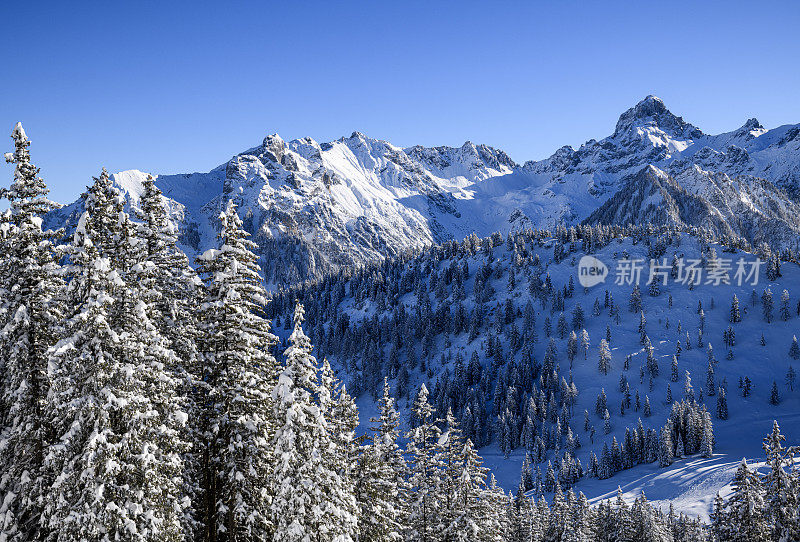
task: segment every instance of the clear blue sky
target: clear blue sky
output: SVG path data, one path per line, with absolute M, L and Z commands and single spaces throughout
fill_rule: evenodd
M 614 2 L 322 2 L 51 2 L 17 2 L 5 7 L 0 25 L 1 70 L 0 104 L 0 151 L 11 150 L 11 139 L 4 137 L 20 119 L 32 140 L 33 157 L 59 201 L 71 201 L 104 165 L 111 171 L 134 168 L 159 173 L 207 171 L 275 131 L 287 139 L 308 136 L 324 142 L 358 131 L 401 145 L 459 145 L 468 139 L 502 148 L 518 161 L 545 158 L 560 146 L 610 135 L 619 114 L 649 93 L 661 96 L 672 111 L 710 133 L 735 129 L 754 115 L 767 127 L 800 122 L 800 3 Z M 11 167 L 3 166 L 4 184 L 10 179 Z

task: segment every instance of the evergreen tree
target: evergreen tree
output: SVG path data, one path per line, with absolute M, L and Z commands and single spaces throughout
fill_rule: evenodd
M 435 530 L 436 520 L 441 504 L 436 500 L 441 483 L 441 469 L 439 441 L 441 432 L 433 415 L 433 409 L 428 400 L 430 394 L 423 383 L 416 396 L 412 409 L 416 424 L 406 436 L 409 440 L 406 451 L 410 461 L 408 478 L 411 492 L 408 504 L 409 510 L 406 540 L 425 542 L 437 540 L 437 534 Z
M 605 375 L 611 370 L 611 353 L 607 343 L 605 339 L 601 339 L 599 347 L 599 363 L 598 367 L 600 372 Z
M 464 439 L 461 430 L 449 408 L 445 420 L 445 431 L 440 439 L 438 444 L 440 448 L 438 460 L 442 466 L 441 482 L 437 492 L 437 498 L 440 508 L 436 521 L 438 525 L 434 527 L 435 531 L 443 533 L 454 533 L 457 520 L 463 513 L 461 502 L 457 496 L 460 478 L 463 473 L 463 465 Z
M 776 381 L 773 381 L 773 385 L 770 394 L 769 403 L 773 405 L 778 405 L 780 402 L 780 397 Z
M 798 344 L 797 336 L 793 336 L 792 343 L 789 350 L 789 356 L 793 359 L 797 360 L 800 359 L 800 347 Z
M 395 407 L 395 401 L 391 396 L 388 380 L 384 380 L 383 395 L 379 402 L 380 417 L 371 420 L 374 424 L 370 441 L 363 449 L 358 464 L 356 491 L 359 509 L 358 522 L 359 540 L 374 542 L 387 542 L 403 540 L 406 492 L 404 476 L 406 466 L 402 451 L 398 444 L 400 419 Z
M 731 323 L 737 323 L 741 322 L 741 318 L 739 306 L 739 302 L 738 298 L 734 292 L 731 306 L 730 315 L 729 319 Z
M 478 455 L 471 441 L 466 439 L 462 453 L 462 469 L 456 489 L 456 509 L 459 513 L 444 534 L 446 539 L 461 542 L 477 540 L 482 536 L 491 535 L 498 530 L 491 518 L 494 511 L 488 509 L 488 504 L 491 500 L 485 481 L 488 470 L 482 466 L 482 460 Z
M 201 377 L 207 388 L 200 427 L 204 434 L 204 520 L 209 537 L 232 541 L 248 539 L 259 540 L 268 535 L 270 524 L 266 496 L 269 486 L 270 452 L 279 453 L 280 446 L 285 444 L 285 432 L 294 430 L 293 423 L 317 423 L 317 419 L 285 421 L 289 405 L 282 403 L 294 390 L 291 385 L 304 386 L 307 375 L 297 366 L 290 375 L 300 380 L 284 383 L 277 396 L 270 396 L 277 374 L 277 364 L 269 349 L 277 342 L 270 330 L 269 322 L 261 315 L 265 302 L 265 293 L 260 277 L 253 243 L 243 229 L 234 204 L 230 200 L 225 211 L 220 214 L 220 249 L 208 249 L 198 259 L 199 271 L 205 279 L 204 297 L 200 310 L 200 346 L 204 359 Z M 310 345 L 299 326 L 303 314 L 300 309 L 294 335 L 294 348 L 290 348 L 300 366 L 307 361 L 304 355 L 310 352 Z M 302 474 L 292 471 L 294 465 L 278 462 L 276 475 L 297 476 L 300 483 Z M 275 427 L 273 419 L 280 425 L 288 424 L 270 446 Z M 296 448 L 299 454 L 312 453 L 301 441 Z M 299 409 L 310 408 L 300 390 Z M 282 402 L 273 407 L 273 399 Z M 278 494 L 275 503 L 282 502 Z M 276 522 L 275 528 L 284 526 Z
M 786 448 L 782 445 L 786 438 L 781 433 L 777 421 L 773 421 L 773 431 L 764 440 L 763 446 L 765 453 L 768 470 L 762 481 L 765 493 L 766 514 L 769 518 L 773 529 L 772 538 L 779 541 L 800 540 L 800 477 L 794 469 L 795 458 L 800 450 L 797 446 Z
M 787 389 L 788 387 L 790 391 L 794 391 L 794 387 L 796 379 L 796 373 L 792 366 L 789 366 L 785 378 Z
M 756 542 L 770 540 L 769 527 L 765 519 L 764 502 L 759 480 L 757 474 L 750 470 L 744 458 L 736 473 L 733 483 L 734 492 L 724 506 L 723 511 L 728 523 L 724 536 L 724 540 L 751 541 Z
M 136 288 L 136 280 L 126 283 L 120 270 L 100 250 L 118 256 L 114 261 L 121 267 L 134 250 L 124 233 L 130 230 L 126 215 L 120 211 L 105 171 L 90 189 L 70 247 L 68 306 L 73 308 L 65 324 L 64 337 L 50 350 L 49 375 L 51 384 L 46 410 L 50 427 L 58 438 L 45 459 L 51 483 L 45 496 L 42 524 L 53 540 L 183 540 L 183 500 L 182 496 L 180 426 L 187 420 L 175 399 L 178 383 L 166 368 L 175 365 L 175 357 L 148 318 L 147 307 Z
M 201 380 L 202 359 L 197 347 L 198 337 L 196 311 L 202 300 L 201 284 L 187 257 L 178 247 L 177 229 L 167 215 L 164 199 L 152 176 L 148 175 L 142 186 L 137 217 L 141 222 L 135 230 L 140 242 L 141 261 L 136 273 L 143 297 L 147 304 L 148 317 L 177 357 L 175 366 L 167 367 L 179 381 L 179 398 L 192 423 L 185 424 L 182 437 L 192 445 L 184 455 L 184 489 L 193 504 L 187 511 L 186 530 L 198 534 L 202 528 L 203 494 L 201 481 L 203 477 L 203 454 L 205 443 L 202 425 L 197 422 L 205 419 L 200 404 L 208 392 L 207 383 Z
M 0 540 L 37 539 L 42 495 L 46 488 L 44 461 L 49 441 L 45 407 L 49 386 L 47 375 L 48 348 L 55 344 L 63 312 L 59 299 L 63 288 L 59 267 L 55 261 L 54 232 L 42 230 L 42 217 L 56 206 L 47 199 L 48 190 L 36 167 L 30 162 L 29 141 L 21 125 L 17 124 L 12 133 L 16 151 L 7 155 L 7 161 L 15 165 L 14 179 L 9 189 L 3 191 L 10 206 L 0 239 L 2 246 L 2 321 L 0 325 Z
M 768 286 L 764 291 L 761 298 L 762 304 L 762 310 L 764 318 L 768 324 L 772 321 L 773 314 L 772 313 L 774 305 L 773 302 L 773 297 L 771 291 Z
M 354 489 L 348 485 L 330 462 L 332 441 L 328 423 L 323 414 L 323 406 L 313 398 L 319 389 L 316 361 L 311 354 L 312 345 L 302 328 L 304 309 L 299 303 L 295 310 L 294 329 L 289 339 L 289 345 L 284 354 L 285 366 L 272 393 L 273 408 L 277 429 L 273 438 L 271 455 L 273 463 L 270 474 L 272 502 L 269 507 L 273 531 L 272 540 L 302 542 L 320 537 L 327 540 L 352 541 L 356 526 L 356 518 L 351 512 L 355 506 Z
M 658 458 L 659 466 L 664 467 L 671 465 L 673 460 L 673 448 L 671 432 L 670 428 L 668 426 L 664 426 L 660 433 L 659 439 Z
M 728 410 L 725 389 L 720 387 L 718 391 L 717 405 L 716 409 L 718 419 L 724 420 L 728 418 Z

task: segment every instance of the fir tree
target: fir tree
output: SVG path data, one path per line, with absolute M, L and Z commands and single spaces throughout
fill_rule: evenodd
M 743 459 L 736 473 L 733 483 L 734 492 L 724 506 L 724 513 L 728 523 L 728 527 L 725 531 L 724 539 L 753 541 L 757 542 L 769 540 L 769 528 L 764 516 L 764 503 L 759 480 L 757 475 L 749 469 L 745 459 Z
M 402 541 L 404 531 L 406 490 L 404 476 L 406 466 L 402 451 L 398 445 L 400 420 L 390 393 L 389 381 L 385 379 L 382 397 L 379 402 L 380 418 L 370 420 L 375 424 L 370 441 L 363 449 L 358 465 L 356 492 L 359 507 L 358 524 L 359 540 L 382 542 Z
M 773 405 L 778 405 L 780 402 L 780 397 L 778 388 L 777 383 L 773 380 L 773 385 L 770 394 L 769 403 Z
M 800 359 L 800 347 L 798 344 L 797 336 L 793 336 L 791 345 L 789 351 L 789 357 L 796 360 Z
M 716 408 L 717 417 L 722 420 L 728 419 L 728 410 L 726 397 L 726 393 L 724 389 L 720 387 L 718 391 L 717 405 Z
M 253 250 L 255 246 L 243 229 L 232 200 L 220 217 L 220 249 L 208 249 L 198 259 L 199 271 L 205 278 L 204 298 L 200 310 L 200 347 L 204 357 L 201 379 L 207 386 L 207 396 L 202 399 L 205 406 L 201 427 L 205 435 L 204 520 L 209 536 L 220 536 L 232 541 L 254 537 L 258 539 L 267 535 L 271 527 L 266 495 L 269 486 L 270 452 L 278 453 L 286 438 L 285 432 L 295 430 L 286 419 L 288 405 L 282 402 L 295 390 L 285 381 L 278 395 L 270 395 L 277 376 L 277 364 L 270 351 L 276 340 L 261 313 L 265 304 L 265 294 Z M 298 365 L 306 362 L 305 354 L 310 354 L 310 346 L 297 321 L 291 351 L 299 358 Z M 300 484 L 303 475 L 292 470 L 293 465 L 281 462 L 277 467 L 279 476 L 297 476 Z M 293 367 L 291 376 L 299 379 L 292 382 L 296 387 L 306 385 L 304 369 Z M 289 424 L 278 436 L 272 448 L 270 443 L 275 428 L 273 419 L 280 425 Z M 311 453 L 302 443 L 298 443 L 298 454 Z M 298 409 L 309 407 L 301 401 Z M 275 503 L 280 502 L 281 495 L 276 495 Z M 280 402 L 273 409 L 273 399 Z M 302 322 L 302 309 L 297 314 Z M 275 522 L 276 529 L 284 526 Z
M 599 362 L 598 367 L 600 372 L 605 375 L 610 371 L 611 367 L 611 353 L 607 343 L 605 339 L 601 339 L 599 347 Z
M 347 541 L 352 540 L 356 525 L 356 519 L 351 512 L 355 502 L 352 487 L 348 487 L 336 469 L 337 465 L 330 464 L 332 442 L 328 425 L 323 413 L 323 406 L 315 401 L 314 395 L 319 389 L 316 361 L 311 354 L 312 346 L 302 327 L 304 312 L 302 305 L 298 304 L 295 311 L 294 329 L 285 352 L 285 366 L 272 393 L 274 416 L 277 425 L 271 452 L 273 463 L 269 478 L 272 484 L 270 511 L 274 540 L 299 542 L 321 537 L 325 539 Z
M 441 503 L 436 499 L 441 482 L 441 472 L 442 466 L 439 459 L 439 440 L 441 432 L 433 415 L 433 409 L 428 401 L 429 393 L 424 383 L 417 393 L 412 409 L 415 419 L 415 425 L 407 435 L 409 441 L 406 451 L 410 461 L 408 478 L 411 494 L 408 505 L 409 509 L 406 540 L 425 542 L 436 540 L 435 526 Z
M 738 298 L 734 292 L 731 306 L 729 319 L 731 323 L 737 323 L 741 322 L 741 318 L 739 306 L 739 302 Z
M 773 529 L 772 540 L 800 540 L 800 478 L 794 468 L 795 459 L 800 449 L 796 445 L 787 449 L 783 445 L 785 438 L 781 433 L 777 421 L 773 421 L 773 431 L 764 440 L 763 446 L 765 453 L 768 470 L 762 481 L 762 485 L 765 491 L 766 514 L 769 518 Z
M 184 500 L 181 496 L 181 447 L 179 427 L 187 418 L 174 399 L 179 383 L 165 368 L 175 365 L 174 356 L 149 320 L 146 307 L 132 282 L 128 285 L 100 248 L 115 252 L 118 266 L 127 263 L 121 255 L 133 253 L 130 240 L 118 234 L 126 230 L 126 215 L 119 212 L 105 171 L 86 196 L 86 210 L 78 223 L 70 250 L 70 280 L 67 292 L 68 305 L 74 309 L 67 319 L 63 338 L 52 349 L 48 368 L 51 384 L 46 411 L 54 434 L 60 436 L 47 455 L 46 464 L 52 482 L 45 497 L 42 526 L 51 531 L 53 540 L 120 540 L 137 539 L 182 540 Z
M 48 427 L 44 409 L 49 387 L 47 375 L 48 348 L 55 344 L 63 312 L 59 299 L 63 288 L 59 267 L 55 261 L 54 232 L 42 230 L 42 217 L 56 206 L 47 199 L 48 190 L 36 167 L 30 162 L 29 147 L 30 143 L 21 125 L 17 124 L 12 133 L 16 151 L 7 155 L 7 161 L 15 165 L 14 179 L 9 190 L 3 190 L 10 207 L 0 240 L 2 244 L 3 320 L 0 324 L 0 426 L 0 540 L 36 539 L 41 509 L 41 497 L 46 488 L 44 460 L 49 442 Z

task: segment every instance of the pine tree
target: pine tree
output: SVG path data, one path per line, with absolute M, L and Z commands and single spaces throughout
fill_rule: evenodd
M 661 431 L 659 439 L 658 458 L 659 466 L 664 467 L 671 465 L 673 460 L 673 446 L 672 442 L 671 431 L 668 426 L 664 426 Z
M 714 445 L 713 426 L 711 421 L 710 414 L 706 411 L 703 412 L 702 431 L 700 449 L 702 456 L 706 458 L 711 458 L 713 455 L 713 443 Z
M 390 393 L 389 380 L 384 380 L 383 395 L 379 402 L 380 418 L 370 420 L 376 425 L 370 429 L 373 433 L 370 441 L 363 449 L 358 464 L 356 494 L 359 508 L 358 523 L 359 540 L 375 542 L 389 542 L 403 540 L 405 513 L 404 507 L 406 496 L 404 475 L 406 466 L 402 451 L 398 445 L 400 420 Z
M 439 459 L 439 440 L 441 432 L 433 415 L 433 409 L 428 400 L 429 393 L 424 383 L 420 388 L 414 401 L 412 411 L 415 418 L 415 425 L 407 435 L 409 440 L 406 450 L 410 465 L 408 478 L 410 487 L 409 510 L 406 540 L 425 542 L 436 540 L 435 522 L 441 506 L 436 497 L 441 483 L 441 472 L 442 466 Z
M 718 492 L 714 498 L 713 510 L 710 515 L 711 523 L 711 531 L 716 540 L 726 540 L 730 527 L 724 508 L 724 501 Z
M 730 313 L 730 317 L 729 319 L 731 323 L 737 323 L 741 322 L 741 318 L 739 306 L 739 302 L 738 298 L 734 292 L 733 296 Z
M 637 283 L 633 289 L 629 301 L 629 308 L 630 312 L 634 313 L 642 311 L 642 302 L 640 289 Z
M 482 460 L 478 455 L 471 441 L 466 439 L 462 453 L 462 471 L 457 481 L 456 494 L 457 504 L 456 508 L 459 512 L 444 535 L 451 540 L 461 542 L 476 540 L 486 533 L 493 533 L 497 528 L 491 520 L 492 510 L 488 510 L 488 491 L 485 480 L 488 470 L 482 466 Z
M 463 513 L 457 496 L 460 478 L 463 472 L 463 463 L 464 439 L 461 430 L 449 408 L 445 420 L 445 431 L 440 439 L 438 444 L 440 448 L 438 460 L 442 466 L 441 482 L 436 496 L 440 506 L 440 510 L 435 520 L 437 524 L 433 527 L 435 531 L 445 533 L 454 533 L 457 520 Z
M 706 388 L 708 396 L 714 396 L 716 387 L 715 382 L 715 375 L 713 365 L 712 363 L 708 363 L 707 369 L 707 373 Z
M 578 348 L 578 344 L 577 336 L 574 330 L 570 334 L 568 339 L 567 348 L 567 355 L 571 365 L 577 353 Z
M 796 373 L 792 366 L 789 366 L 785 378 L 787 389 L 788 387 L 790 391 L 794 391 L 794 387 L 796 379 Z
M 764 502 L 759 480 L 757 474 L 750 470 L 744 458 L 736 473 L 733 483 L 734 492 L 724 505 L 724 513 L 728 522 L 728 528 L 726 532 L 725 539 L 754 541 L 755 542 L 770 540 L 768 525 L 765 521 Z
M 773 421 L 773 431 L 764 440 L 763 446 L 766 456 L 768 470 L 762 481 L 765 492 L 766 513 L 774 530 L 772 534 L 773 540 L 800 540 L 800 478 L 794 469 L 795 459 L 800 450 L 797 446 L 786 448 L 782 445 L 786 438 L 781 434 L 777 421 Z
M 777 383 L 773 380 L 773 385 L 770 394 L 769 403 L 773 405 L 778 405 L 780 402 L 780 397 L 778 388 Z
M 800 347 L 798 344 L 797 336 L 793 336 L 792 343 L 789 350 L 789 356 L 793 359 L 797 360 L 800 359 Z
M 284 395 L 270 396 L 277 374 L 277 362 L 269 351 L 276 342 L 268 322 L 261 314 L 266 300 L 254 251 L 255 245 L 244 230 L 231 200 L 220 217 L 220 249 L 208 249 L 198 259 L 198 268 L 205 281 L 204 298 L 200 308 L 200 347 L 204 360 L 201 377 L 207 388 L 207 396 L 201 399 L 205 407 L 200 425 L 205 434 L 204 496 L 205 500 L 204 521 L 210 537 L 220 536 L 232 541 L 252 537 L 259 539 L 270 531 L 270 519 L 265 496 L 269 486 L 270 452 L 283 443 L 280 438 L 272 449 L 270 443 L 275 427 L 273 421 L 284 425 L 287 405 L 273 405 L 273 399 L 285 399 Z M 301 330 L 295 330 L 298 357 L 311 348 Z M 291 467 L 281 463 L 279 474 L 290 475 Z M 303 447 L 299 453 L 308 453 Z M 287 383 L 281 390 L 286 393 Z
M 689 371 L 685 371 L 684 394 L 685 399 L 689 402 L 691 402 L 695 400 L 694 392 L 691 380 L 691 376 Z
M 327 489 L 329 497 L 326 503 L 326 513 L 330 514 L 327 529 L 329 536 L 340 537 L 340 539 L 355 538 L 357 530 L 358 505 L 355 494 L 356 488 L 356 474 L 355 469 L 359 453 L 359 442 L 356 436 L 356 430 L 359 424 L 358 410 L 352 397 L 347 393 L 346 386 L 335 379 L 327 359 L 324 359 L 320 379 L 320 387 L 317 393 L 328 428 L 328 446 L 327 453 L 329 465 L 338 477 L 333 476 Z M 327 411 L 321 399 L 325 393 L 322 389 L 323 379 L 321 375 L 327 372 L 331 376 L 329 389 L 335 392 L 336 397 Z
M 767 287 L 764 291 L 761 298 L 762 304 L 762 310 L 764 318 L 767 323 L 771 323 L 773 315 L 772 313 L 774 305 L 773 302 L 773 298 L 771 290 Z
M 607 343 L 605 339 L 601 339 L 599 346 L 599 363 L 598 367 L 600 372 L 605 375 L 611 370 L 611 353 Z
M 105 171 L 86 195 L 85 210 L 78 223 L 70 250 L 70 280 L 67 292 L 68 306 L 74 307 L 65 324 L 64 337 L 50 350 L 49 373 L 51 384 L 46 410 L 49 423 L 58 440 L 50 449 L 45 462 L 52 482 L 45 496 L 42 526 L 51 532 L 51 540 L 125 540 L 134 539 L 183 540 L 182 472 L 180 426 L 187 418 L 175 400 L 178 382 L 166 368 L 174 365 L 176 359 L 149 319 L 134 279 L 128 284 L 123 279 L 127 256 L 136 253 L 130 239 L 122 235 L 131 228 L 126 215 L 120 212 Z M 116 256 L 115 261 L 104 256 L 101 249 Z
M 790 299 L 788 290 L 784 289 L 781 295 L 781 304 L 780 309 L 781 319 L 784 321 L 788 321 L 791 316 L 790 303 L 789 304 Z
M 726 397 L 726 393 L 724 388 L 720 387 L 718 391 L 717 405 L 716 409 L 717 417 L 722 420 L 728 419 L 728 410 Z
M 136 235 L 141 241 L 141 262 L 136 273 L 143 298 L 147 303 L 148 316 L 177 357 L 175 366 L 167 367 L 179 381 L 178 393 L 182 404 L 192 422 L 185 425 L 182 438 L 192 445 L 184 456 L 184 490 L 190 497 L 192 505 L 187 511 L 185 531 L 199 535 L 202 530 L 203 494 L 201 481 L 203 477 L 204 428 L 197 422 L 205 419 L 200 406 L 208 392 L 207 383 L 201 380 L 202 360 L 197 344 L 199 339 L 195 312 L 201 301 L 201 284 L 187 257 L 178 247 L 177 229 L 167 215 L 164 199 L 152 176 L 148 175 L 142 186 L 137 217 L 141 222 L 136 228 Z
M 328 423 L 324 416 L 323 406 L 313 396 L 319 391 L 319 380 L 310 340 L 303 331 L 304 308 L 299 303 L 295 309 L 294 328 L 284 355 L 285 366 L 272 393 L 273 408 L 277 429 L 274 435 L 271 454 L 273 463 L 270 474 L 272 502 L 269 506 L 274 540 L 301 542 L 319 537 L 330 540 L 351 541 L 356 527 L 356 519 L 351 511 L 355 506 L 354 489 L 347 485 L 330 461 L 332 442 Z
M 588 350 L 590 346 L 590 341 L 588 333 L 586 329 L 582 329 L 580 334 L 581 346 L 584 352 L 585 361 L 587 356 Z
M 49 387 L 47 375 L 48 348 L 55 344 L 63 310 L 59 300 L 63 285 L 55 259 L 54 238 L 57 233 L 42 230 L 42 217 L 56 206 L 46 198 L 48 189 L 30 160 L 28 139 L 21 125 L 17 124 L 12 133 L 16 151 L 7 155 L 7 161 L 15 164 L 14 179 L 9 190 L 3 191 L 10 205 L 0 242 L 2 246 L 2 321 L 0 325 L 0 444 L 0 540 L 36 539 L 41 510 L 41 496 L 46 487 L 44 460 L 49 441 L 47 421 L 44 410 Z

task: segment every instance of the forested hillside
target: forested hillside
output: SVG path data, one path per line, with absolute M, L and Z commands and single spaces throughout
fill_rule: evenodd
M 795 376 L 800 360 L 794 337 L 800 333 L 800 300 L 795 293 L 800 277 L 795 253 L 774 253 L 764 244 L 755 255 L 714 241 L 706 231 L 648 227 L 583 226 L 551 231 L 537 230 L 443 244 L 417 256 L 409 256 L 279 293 L 267 308 L 278 328 L 285 327 L 294 300 L 304 303 L 318 356 L 328 358 L 366 409 L 386 376 L 391 380 L 403 411 L 423 382 L 428 388 L 439 418 L 451 411 L 469 438 L 488 455 L 509 458 L 490 461 L 505 489 L 516 489 L 521 473 L 525 489 L 539 494 L 552 491 L 556 480 L 565 488 L 587 477 L 603 479 L 641 463 L 671 464 L 672 459 L 694 454 L 713 456 L 716 438 L 746 430 L 756 452 L 761 434 L 769 430 L 773 417 L 794 431 L 800 429 L 795 413 L 800 405 Z M 610 267 L 606 282 L 588 289 L 579 286 L 578 261 L 590 253 Z M 636 281 L 625 264 L 638 261 L 640 278 Z M 652 259 L 654 279 L 649 285 Z

